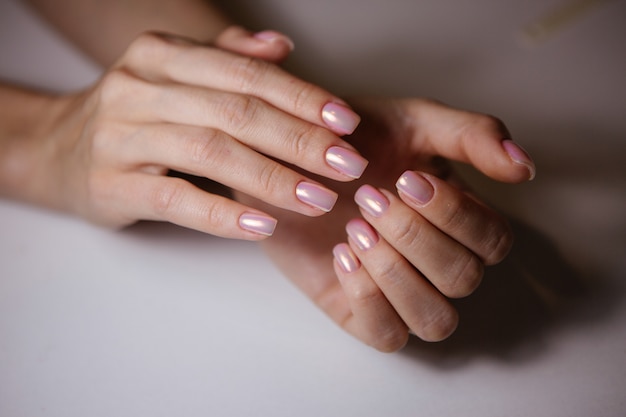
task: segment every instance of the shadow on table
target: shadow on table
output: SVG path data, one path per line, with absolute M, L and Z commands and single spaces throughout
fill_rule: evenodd
M 494 358 L 513 363 L 519 363 L 531 359 L 549 348 L 550 335 L 565 327 L 595 322 L 609 315 L 618 300 L 619 292 L 611 290 L 609 284 L 596 280 L 584 279 L 566 263 L 555 246 L 544 236 L 525 225 L 513 223 L 517 243 L 508 258 L 501 264 L 488 269 L 481 287 L 470 297 L 454 302 L 459 311 L 461 321 L 458 329 L 448 340 L 436 343 L 426 343 L 415 337 L 411 339 L 401 354 L 412 356 L 441 368 L 452 368 L 464 365 L 478 358 Z

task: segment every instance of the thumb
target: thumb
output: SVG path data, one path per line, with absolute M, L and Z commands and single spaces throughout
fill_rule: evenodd
M 215 41 L 216 46 L 229 51 L 275 63 L 279 63 L 286 59 L 289 54 L 294 48 L 294 44 L 292 40 L 284 34 L 274 31 L 269 30 L 255 33 L 252 33 L 239 26 L 231 26 L 222 32 Z
M 425 100 L 405 102 L 405 114 L 410 114 L 413 119 L 416 144 L 423 150 L 443 157 L 472 165 L 484 174 L 496 180 L 511 183 L 518 183 L 534 179 L 535 174 L 535 165 L 528 153 L 518 144 L 512 140 L 509 132 L 503 122 L 492 116 L 452 108 L 437 102 Z

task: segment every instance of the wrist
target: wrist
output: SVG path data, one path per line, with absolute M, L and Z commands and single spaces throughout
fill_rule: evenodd
M 55 124 L 64 107 L 65 99 L 47 94 L 24 90 L 11 87 L 0 86 L 2 93 L 0 97 L 0 183 L 0 196 L 59 209 L 59 202 L 54 198 L 55 188 L 51 186 L 51 178 L 55 178 L 57 146 L 51 137 Z

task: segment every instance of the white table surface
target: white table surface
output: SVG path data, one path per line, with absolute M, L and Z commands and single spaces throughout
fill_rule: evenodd
M 507 262 L 489 270 L 484 287 L 460 305 L 463 320 L 458 334 L 445 343 L 427 344 L 414 340 L 401 353 L 383 354 L 361 345 L 338 329 L 284 278 L 254 244 L 223 240 L 164 224 L 141 224 L 121 232 L 102 230 L 81 221 L 0 199 L 0 416 L 444 416 L 626 416 L 626 174 L 626 1 L 611 1 L 583 15 L 532 48 L 518 42 L 518 32 L 563 2 L 559 1 L 427 1 L 349 0 L 308 2 L 303 0 L 237 0 L 229 3 L 247 23 L 258 28 L 274 27 L 292 34 L 298 46 L 289 67 L 342 94 L 364 92 L 438 97 L 452 104 L 498 114 L 538 162 L 538 177 L 533 183 L 517 187 L 500 186 L 477 178 L 473 180 L 489 201 L 522 221 L 515 250 Z M 100 70 L 82 57 L 15 0 L 0 0 L 0 77 L 60 91 L 80 88 L 97 78 Z

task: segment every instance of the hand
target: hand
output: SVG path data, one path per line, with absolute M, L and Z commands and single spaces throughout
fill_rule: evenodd
M 169 35 L 147 34 L 140 36 L 94 87 L 75 95 L 59 98 L 48 113 L 44 129 L 35 147 L 41 150 L 36 163 L 38 176 L 29 183 L 37 184 L 33 199 L 42 204 L 79 214 L 97 223 L 113 227 L 123 227 L 141 219 L 167 221 L 224 237 L 257 240 L 270 236 L 277 221 L 265 213 L 225 197 L 205 192 L 183 179 L 165 175 L 171 170 L 209 179 L 259 198 L 271 205 L 309 216 L 320 216 L 332 208 L 338 194 L 306 175 L 310 172 L 334 181 L 348 182 L 360 176 L 367 163 L 341 136 L 352 132 L 360 119 L 342 100 L 315 86 L 297 79 L 266 60 L 278 61 L 291 50 L 290 40 L 275 32 L 264 32 L 252 36 L 240 28 L 231 28 L 223 33 L 212 47 Z M 286 163 L 299 167 L 299 171 L 287 167 Z
M 436 341 L 446 337 L 456 328 L 458 316 L 447 298 L 463 297 L 472 292 L 480 282 L 484 265 L 497 263 L 505 256 L 511 246 L 512 235 L 505 219 L 467 192 L 444 158 L 469 163 L 493 179 L 513 183 L 525 181 L 534 176 L 534 166 L 526 154 L 512 142 L 504 124 L 492 117 L 453 109 L 432 101 L 420 100 L 369 100 L 352 103 L 364 119 L 350 140 L 371 162 L 360 183 L 343 184 L 334 211 L 324 218 L 310 219 L 265 207 L 279 219 L 279 226 L 273 238 L 263 242 L 263 246 L 279 267 L 319 306 L 337 323 L 354 336 L 382 351 L 395 351 L 405 345 L 410 330 L 425 340 Z M 390 192 L 398 178 L 399 196 Z M 249 198 L 238 194 L 239 198 L 251 203 Z M 350 239 L 345 244 L 346 229 Z M 359 204 L 360 210 L 354 202 L 353 195 Z M 337 260 L 333 262 L 333 247 Z

